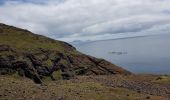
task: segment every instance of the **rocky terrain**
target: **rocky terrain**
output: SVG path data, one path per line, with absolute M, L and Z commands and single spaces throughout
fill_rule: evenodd
M 76 50 L 73 46 L 67 43 L 61 41 L 57 41 L 40 35 L 33 34 L 33 33 L 26 30 L 3 24 L 0 24 L 0 74 L 3 75 L 17 75 L 29 78 L 33 80 L 37 83 L 42 83 L 43 80 L 57 80 L 62 78 L 63 79 L 68 79 L 77 75 L 101 75 L 122 74 L 129 74 L 131 73 L 113 64 L 102 59 L 98 59 L 81 53 L 77 51 Z
M 136 75 L 130 72 L 103 59 L 99 59 L 88 55 L 83 54 L 77 51 L 73 46 L 69 44 L 64 42 L 51 39 L 44 36 L 38 35 L 26 30 L 3 24 L 0 24 L 0 100 L 170 100 L 170 76 L 166 75 Z
M 8 76 L 4 75 L 6 76 L 0 76 L 0 100 L 170 100 L 170 76 L 146 75 L 130 75 L 126 76 L 122 75 L 110 75 L 105 76 L 101 75 L 97 76 L 76 76 L 73 78 L 69 80 L 65 80 L 49 81 L 47 80 L 42 83 L 44 84 L 35 84 L 31 79 L 15 76 Z

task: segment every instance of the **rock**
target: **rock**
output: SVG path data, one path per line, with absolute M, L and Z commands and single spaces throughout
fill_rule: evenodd
M 0 33 L 3 33 L 3 29 L 0 28 Z
M 150 96 L 147 96 L 146 99 L 150 99 Z
M 12 49 L 7 45 L 0 45 L 0 52 L 5 51 L 10 51 Z

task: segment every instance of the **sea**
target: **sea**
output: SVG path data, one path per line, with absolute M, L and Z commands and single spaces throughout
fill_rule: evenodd
M 85 54 L 90 55 L 95 57 L 104 59 L 108 61 L 134 73 L 141 74 L 170 74 L 170 34 L 159 34 L 161 35 L 142 36 L 126 38 L 117 39 L 109 40 L 105 40 L 81 43 L 73 44 L 77 49 L 79 51 Z

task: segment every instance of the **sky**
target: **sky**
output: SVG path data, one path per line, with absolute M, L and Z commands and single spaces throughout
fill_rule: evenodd
M 15 26 L 32 31 L 32 32 L 50 37 L 54 39 L 61 40 L 68 42 L 79 41 L 91 41 L 113 39 L 131 37 L 152 35 L 161 34 L 170 34 L 170 0 L 0 0 L 0 23 L 4 23 L 6 24 Z

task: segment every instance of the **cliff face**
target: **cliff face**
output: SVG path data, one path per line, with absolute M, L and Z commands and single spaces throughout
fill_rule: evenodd
M 77 51 L 76 50 L 73 46 L 67 43 L 61 41 L 57 41 L 43 36 L 34 34 L 26 30 L 21 29 L 3 24 L 0 24 L 0 74 L 3 75 L 17 75 L 25 77 L 27 77 L 33 80 L 37 83 L 40 83 L 45 79 L 55 80 L 60 79 L 68 79 L 76 75 L 100 75 L 121 74 L 129 74 L 131 73 L 113 64 L 102 59 L 98 59 L 81 53 Z

